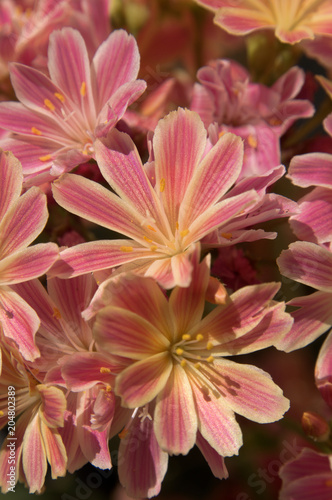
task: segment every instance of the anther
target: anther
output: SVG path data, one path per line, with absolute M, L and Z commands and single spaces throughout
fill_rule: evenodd
M 125 252 L 131 252 L 133 251 L 133 247 L 129 246 L 121 246 L 120 249 L 120 251 Z
M 209 350 L 210 350 L 214 347 L 212 342 L 210 340 L 207 344 L 206 349 Z
M 52 111 L 56 110 L 55 109 L 55 107 L 53 103 L 48 99 L 44 99 L 44 103 L 46 107 L 47 107 Z
M 187 341 L 191 340 L 191 335 L 189 334 L 183 334 L 182 337 L 183 340 Z
M 202 341 L 204 338 L 205 337 L 201 334 L 197 334 L 196 336 L 196 340 L 198 341 Z
M 31 130 L 32 133 L 36 135 L 41 136 L 42 134 L 42 132 L 38 129 L 36 127 L 32 127 Z
M 87 82 L 83 81 L 80 88 L 80 93 L 83 98 L 86 94 L 86 83 Z
M 47 155 L 39 157 L 39 159 L 40 161 L 44 162 L 48 161 L 52 159 L 51 155 Z
M 163 178 L 161 179 L 160 180 L 160 192 L 163 192 L 165 189 L 165 179 Z
M 176 352 L 177 355 L 182 356 L 184 352 L 185 351 L 181 348 L 177 348 L 175 352 Z
M 110 368 L 106 367 L 101 367 L 100 369 L 100 373 L 102 374 L 111 373 L 111 372 Z
M 57 99 L 63 103 L 65 102 L 65 98 L 61 93 L 55 92 L 54 95 Z

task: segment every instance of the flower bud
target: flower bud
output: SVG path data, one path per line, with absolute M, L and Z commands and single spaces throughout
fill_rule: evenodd
M 304 412 L 301 421 L 303 429 L 307 436 L 317 441 L 322 442 L 326 441 L 329 437 L 330 433 L 330 428 L 328 423 L 322 416 L 315 412 L 310 411 L 308 412 Z

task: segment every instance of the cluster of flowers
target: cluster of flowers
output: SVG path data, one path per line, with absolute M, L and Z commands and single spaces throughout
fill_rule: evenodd
M 1 338 L 0 427 L 8 424 L 8 386 L 16 388 L 16 458 L 15 481 L 25 482 L 31 494 L 41 492 L 49 463 L 53 479 L 75 471 L 88 462 L 104 470 L 112 467 L 108 440 L 119 434 L 118 467 L 120 481 L 131 497 L 152 497 L 159 493 L 170 455 L 184 454 L 197 444 L 216 478 L 228 477 L 223 458 L 238 454 L 243 438 L 235 413 L 261 424 L 280 420 L 290 404 L 266 371 L 227 358 L 273 346 L 288 352 L 305 346 L 332 327 L 332 155 L 325 152 L 295 155 L 281 150 L 280 140 L 299 120 L 314 116 L 313 104 L 299 95 L 305 81 L 305 71 L 293 65 L 269 86 L 253 82 L 248 70 L 232 59 L 214 59 L 198 70 L 198 83 L 182 84 L 188 104 L 168 112 L 175 78 L 166 79 L 144 99 L 145 81 L 138 78 L 140 57 L 136 39 L 122 29 L 109 30 L 110 1 L 69 0 L 36 2 L 5 0 L 0 4 L 1 74 L 0 135 L 0 325 Z M 332 10 L 330 2 L 271 0 L 201 0 L 197 2 L 213 11 L 217 25 L 235 36 L 267 29 L 267 40 L 275 36 L 296 53 L 320 54 L 320 62 L 332 69 Z M 265 239 L 273 240 L 278 234 L 264 230 L 261 223 L 287 217 L 296 239 L 277 261 L 282 274 L 317 291 L 291 300 L 292 312 L 286 312 L 286 301 L 274 299 L 281 283 L 259 281 L 238 245 Z M 302 487 L 323 499 L 331 490 L 331 456 L 305 449 L 299 458 L 283 467 L 282 499 L 298 498 Z M 316 384 L 332 409 L 332 334 L 323 343 L 316 367 Z M 297 202 L 274 192 L 274 185 L 287 171 L 280 163 L 282 152 L 290 163 L 287 177 L 297 186 L 311 189 Z M 9 449 L 5 440 L 0 452 L 0 484 L 3 492 L 11 491 Z M 227 279 L 227 274 L 211 274 L 211 251 L 215 269 L 229 258 L 242 280 Z M 110 231 L 108 239 L 88 238 L 98 225 Z M 61 237 L 53 234 L 56 217 L 64 222 Z M 314 471 L 303 477 L 303 464 L 316 463 Z M 332 114 L 324 122 L 325 130 L 332 136 Z M 331 98 L 332 82 L 319 78 Z M 185 9 L 202 9 L 193 2 L 187 2 Z M 85 237 L 74 230 L 76 224 L 85 229 Z M 47 272 L 47 284 L 39 279 Z

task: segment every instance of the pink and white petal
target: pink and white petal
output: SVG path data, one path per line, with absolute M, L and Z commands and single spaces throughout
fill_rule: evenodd
M 278 349 L 288 352 L 304 347 L 312 342 L 331 327 L 332 323 L 332 295 L 329 293 L 318 291 L 307 296 L 295 298 L 287 303 L 291 306 L 299 307 L 299 309 L 292 311 L 291 315 L 294 320 L 293 328 L 275 344 Z
M 192 278 L 192 272 L 193 268 L 192 264 L 189 259 L 190 248 L 185 252 L 181 253 L 171 256 L 171 268 L 175 286 L 180 287 L 187 287 L 190 285 Z
M 116 395 L 120 396 L 122 401 L 122 406 L 130 408 L 135 408 L 139 406 L 143 406 L 153 400 L 164 388 L 171 373 L 173 366 L 171 359 L 168 352 L 162 352 L 136 362 L 124 370 L 116 377 L 115 390 Z
M 264 316 L 258 325 L 246 334 L 228 342 L 222 344 L 220 348 L 216 347 L 211 350 L 212 355 L 216 354 L 231 355 L 243 354 L 257 351 L 271 346 L 275 346 L 279 348 L 279 344 L 282 338 L 290 332 L 293 324 L 293 319 L 291 315 L 285 312 L 285 303 L 276 303 L 274 307 L 269 308 Z
M 300 200 L 300 213 L 294 216 L 290 220 L 290 224 L 293 231 L 299 239 L 321 244 L 328 242 L 332 240 L 332 221 L 330 216 L 332 212 L 332 189 L 318 187 L 314 189 L 307 195 Z
M 330 470 L 329 472 L 323 472 L 313 475 L 303 476 L 286 485 L 281 489 L 279 499 L 282 500 L 291 500 L 299 498 L 302 500 L 315 500 L 319 498 L 319 500 L 331 500 L 331 486 L 332 474 Z
M 124 30 L 115 30 L 99 47 L 93 58 L 92 65 L 95 77 L 95 91 L 97 106 L 97 112 L 99 112 L 103 106 L 111 97 L 119 87 L 128 82 L 134 81 L 137 77 L 139 69 L 140 58 L 136 40 L 132 35 L 128 35 Z
M 319 353 L 315 369 L 315 374 L 316 384 L 322 395 L 327 404 L 332 408 L 332 334 L 329 333 L 322 346 Z
M 6 214 L 0 224 L 1 235 L 0 240 L 0 254 L 2 260 L 12 253 L 22 250 L 35 240 L 44 228 L 48 218 L 47 203 L 46 196 L 38 187 L 31 187 L 26 193 L 19 197 Z
M 148 178 L 135 145 L 129 136 L 114 129 L 103 141 L 97 140 L 95 143 L 95 157 L 102 174 L 107 181 L 121 198 L 130 204 L 145 218 L 148 212 L 156 221 L 157 226 L 161 228 L 165 227 L 165 221 L 163 217 L 160 202 Z M 131 188 L 135 185 L 135 189 Z
M 160 194 L 161 199 L 164 206 L 166 215 L 170 223 L 172 232 L 175 232 L 176 224 L 178 220 L 179 208 L 192 177 L 201 159 L 204 152 L 207 138 L 206 131 L 203 123 L 195 112 L 179 108 L 179 110 L 169 113 L 163 120 L 159 122 L 156 128 L 153 139 L 153 148 L 155 160 L 156 176 L 156 192 Z
M 37 412 L 29 423 L 26 429 L 23 440 L 22 451 L 23 458 L 22 460 L 24 473 L 29 487 L 29 493 L 33 493 L 40 492 L 44 484 L 47 468 L 46 451 L 41 432 L 41 421 Z
M 206 377 L 211 377 L 215 386 L 218 388 L 224 398 L 224 402 L 235 412 L 249 419 L 259 423 L 267 423 L 276 421 L 282 418 L 284 414 L 289 408 L 289 400 L 283 396 L 282 390 L 274 383 L 270 375 L 262 370 L 254 366 L 236 363 L 225 359 L 215 360 L 212 366 L 209 365 L 205 370 Z
M 332 292 L 332 277 L 331 273 L 332 265 L 332 253 L 320 246 L 310 242 L 296 242 L 289 245 L 288 250 L 283 250 L 277 261 L 281 273 L 289 278 L 322 291 Z
M 65 95 L 70 97 L 76 107 L 80 110 L 84 117 L 86 122 L 92 125 L 96 119 L 96 112 L 91 81 L 90 66 L 89 59 L 84 40 L 79 31 L 68 27 L 55 31 L 50 35 L 49 41 L 48 58 L 48 67 L 51 79 L 61 90 Z
M 227 192 L 237 179 L 241 171 L 243 160 L 243 146 L 241 138 L 233 134 L 224 134 L 206 155 L 194 172 L 184 195 L 178 198 L 181 205 L 178 219 L 180 227 L 184 229 L 188 228 L 190 224 L 195 223 L 199 216 L 203 214 Z
M 287 175 L 295 185 L 302 187 L 319 186 L 328 188 L 332 188 L 332 155 L 325 153 L 309 153 L 293 157 L 290 163 L 288 175 Z
M 146 319 L 139 315 L 128 310 L 112 306 L 107 306 L 98 313 L 93 327 L 94 335 L 97 343 L 103 350 L 108 351 L 115 355 L 140 360 L 159 352 L 163 350 L 167 350 L 170 344 L 169 339 L 166 337 Z
M 295 458 L 292 459 L 285 463 L 280 469 L 279 475 L 285 483 L 289 483 L 303 477 L 308 477 L 316 475 L 320 473 L 327 473 L 331 471 L 330 461 L 328 455 L 319 453 L 312 449 L 306 448 L 302 448 Z
M 199 430 L 197 433 L 196 444 L 200 450 L 208 464 L 214 476 L 220 479 L 224 479 L 228 478 L 229 474 L 225 465 L 223 457 L 217 453 L 217 451 L 210 445 L 206 439 L 204 439 Z
M 11 255 L 0 261 L 0 282 L 4 285 L 10 285 L 36 278 L 45 274 L 52 265 L 58 258 L 59 254 L 59 250 L 57 245 L 53 243 L 47 243 L 43 244 L 37 244 L 14 253 Z
M 176 283 L 172 268 L 172 258 L 164 258 L 153 260 L 153 261 L 145 271 L 144 276 L 151 277 L 157 281 L 159 285 L 166 289 L 170 289 L 175 287 Z
M 214 20 L 214 22 L 229 33 L 236 35 L 245 35 L 255 30 L 272 27 L 273 22 L 269 15 L 261 11 L 254 7 L 253 8 L 231 7 L 226 7 L 217 11 Z
M 187 454 L 194 445 L 196 440 L 197 426 L 197 416 L 191 386 L 186 371 L 177 362 L 173 367 L 166 384 L 160 393 L 158 394 L 154 414 L 154 430 L 159 446 L 170 455 Z
M 177 334 L 181 335 L 201 320 L 205 304 L 205 297 L 210 275 L 210 256 L 206 257 L 201 264 L 199 264 L 200 252 L 200 247 L 198 247 L 191 260 L 192 265 L 191 284 L 189 287 L 176 287 L 172 292 L 169 299 L 169 305 L 175 320 L 175 335 Z
M 0 321 L 3 333 L 6 337 L 13 340 L 17 345 L 23 357 L 29 361 L 32 361 L 40 355 L 39 350 L 35 344 L 34 339 L 36 333 L 40 325 L 40 321 L 35 311 L 15 292 L 8 287 L 0 287 L 0 300 L 1 304 L 0 311 Z
M 301 26 L 296 29 L 292 30 L 291 29 L 287 30 L 282 29 L 277 26 L 275 32 L 277 38 L 283 43 L 293 44 L 298 43 L 306 39 L 314 39 L 315 37 L 313 30 L 309 27 Z
M 132 238 L 143 240 L 142 224 L 146 216 L 144 217 L 136 211 L 134 205 L 129 202 L 122 200 L 117 196 L 96 182 L 87 179 L 81 176 L 73 174 L 64 174 L 60 179 L 54 182 L 52 187 L 53 195 L 58 204 L 69 211 L 99 225 L 126 235 Z
M 197 379 L 193 376 L 191 380 L 198 420 L 198 429 L 202 436 L 207 442 L 216 452 L 219 456 L 228 456 L 237 455 L 239 449 L 242 445 L 242 433 L 240 427 L 236 421 L 234 413 L 223 396 L 216 398 L 207 388 L 204 383 L 204 378 Z
M 51 429 L 42 421 L 40 426 L 41 430 L 41 434 L 45 448 L 46 457 L 51 467 L 51 475 L 52 479 L 56 479 L 58 477 L 63 477 L 66 475 L 67 467 L 67 456 L 66 449 L 64 445 L 61 437 L 58 431 L 54 429 Z
M 71 391 L 76 392 L 84 391 L 94 387 L 97 383 L 101 382 L 107 385 L 111 386 L 114 380 L 113 370 L 113 366 L 105 354 L 97 352 L 78 352 L 68 356 L 62 366 L 62 375 Z
M 110 268 L 132 262 L 138 260 L 156 258 L 154 253 L 143 247 L 138 243 L 133 240 L 100 240 L 102 241 L 91 242 L 80 244 L 62 251 L 59 259 L 53 266 L 48 273 L 50 277 L 54 277 L 67 278 L 82 275 L 91 272 Z
M 332 113 L 330 113 L 323 122 L 323 124 L 324 128 L 329 135 L 332 136 Z
M 39 409 L 39 415 L 41 420 L 49 427 L 55 428 L 56 427 L 62 427 L 64 424 L 64 413 L 66 409 L 66 399 L 64 394 L 62 390 L 58 388 L 50 386 L 47 386 L 43 384 L 39 384 L 36 388 L 38 390 L 42 403 L 41 407 Z
M 20 195 L 22 190 L 23 175 L 22 174 L 22 167 L 18 159 L 10 152 L 0 151 L 0 183 L 1 187 L 0 208 L 0 221 L 2 220 L 5 214 L 9 211 Z
M 150 498 L 160 493 L 161 483 L 166 473 L 168 464 L 168 454 L 161 449 L 154 434 L 153 427 L 153 422 L 148 418 L 140 419 L 137 415 L 129 427 L 128 432 L 120 442 L 118 458 L 118 469 L 120 482 L 126 489 L 127 494 L 131 496 L 143 498 Z

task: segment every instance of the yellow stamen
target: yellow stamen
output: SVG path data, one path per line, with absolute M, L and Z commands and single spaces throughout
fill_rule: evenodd
M 47 155 L 39 157 L 39 160 L 43 162 L 48 161 L 52 159 L 51 155 Z
M 60 317 L 62 317 L 60 312 L 58 308 L 54 307 L 53 310 L 53 317 L 54 317 L 59 320 L 62 318 Z
M 247 141 L 250 147 L 255 148 L 257 148 L 257 144 L 258 144 L 257 140 L 253 135 L 249 135 L 247 138 Z
M 36 135 L 41 136 L 42 134 L 42 132 L 38 129 L 36 127 L 32 127 L 31 130 L 32 133 Z
M 200 369 L 201 368 L 201 364 L 198 362 L 194 364 L 194 366 L 196 369 Z
M 179 223 L 177 220 L 176 225 L 176 230 L 180 229 L 179 228 Z
M 218 136 L 219 138 L 223 136 L 226 132 L 222 130 L 222 131 L 219 132 Z
M 64 101 L 65 103 L 65 98 L 61 93 L 55 92 L 54 94 L 57 99 L 63 103 Z
M 181 348 L 177 348 L 175 352 L 176 352 L 177 355 L 181 356 L 184 352 L 185 351 Z
M 44 103 L 46 107 L 47 107 L 52 111 L 56 110 L 55 109 L 55 107 L 53 103 L 48 99 L 44 99 Z
M 120 251 L 125 252 L 131 252 L 133 251 L 133 247 L 129 246 L 121 246 L 120 249 Z
M 183 334 L 182 337 L 183 340 L 187 341 L 191 340 L 191 335 L 189 334 Z
M 108 392 L 111 392 L 112 391 L 112 387 L 109 385 L 107 385 L 105 389 L 107 393 Z
M 212 363 L 214 361 L 214 357 L 212 355 L 210 356 L 205 360 L 209 363 Z
M 160 180 L 160 192 L 163 192 L 165 189 L 165 179 L 163 178 L 161 179 Z
M 151 225 L 147 225 L 147 228 L 152 231 L 157 232 L 155 228 L 154 229 Z
M 106 367 L 101 367 L 100 369 L 100 373 L 104 374 L 108 373 L 112 373 L 111 372 L 110 368 Z
M 145 236 L 144 237 L 143 236 L 144 240 L 148 242 L 148 243 L 152 243 L 153 241 L 152 240 Z
M 153 251 L 153 252 L 157 250 L 157 246 L 154 245 L 150 247 L 150 250 Z
M 221 233 L 221 236 L 226 239 L 231 240 L 232 238 L 232 233 Z
M 1 409 L 0 411 L 0 416 L 1 418 L 4 414 L 4 413 Z
M 207 344 L 206 349 L 209 350 L 210 350 L 214 347 L 211 341 L 210 340 Z
M 122 439 L 128 434 L 128 429 L 124 428 L 118 435 L 119 438 Z
M 205 337 L 201 334 L 197 334 L 196 336 L 196 340 L 198 341 L 202 341 L 204 338 Z
M 189 231 L 190 230 L 187 229 L 180 231 L 181 238 L 182 237 L 186 236 L 189 232 Z
M 83 81 L 80 88 L 80 93 L 83 98 L 86 94 L 86 83 L 87 82 Z
M 180 363 L 180 364 L 183 368 L 187 365 L 187 361 L 184 359 L 182 359 Z

